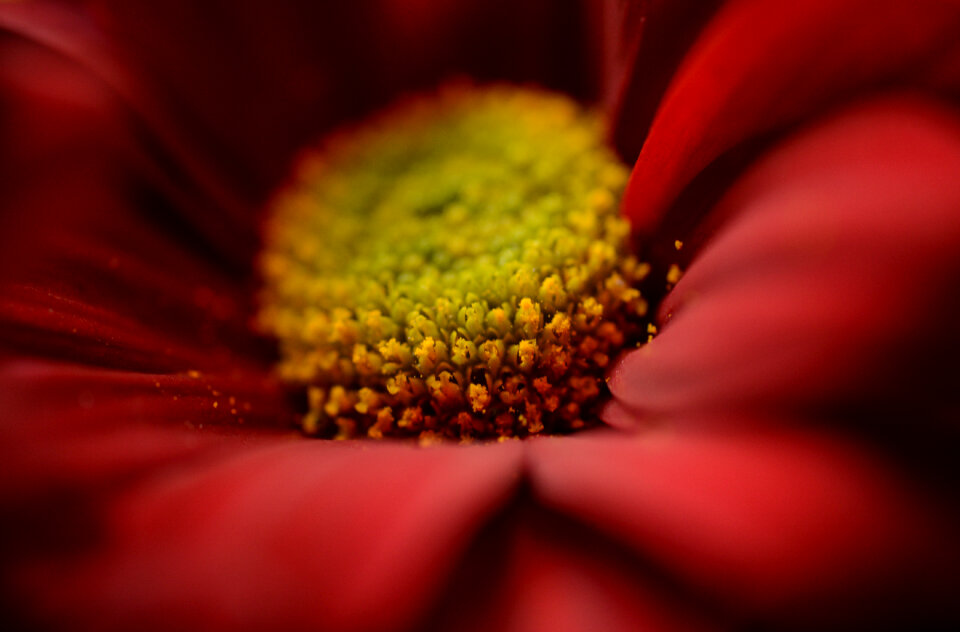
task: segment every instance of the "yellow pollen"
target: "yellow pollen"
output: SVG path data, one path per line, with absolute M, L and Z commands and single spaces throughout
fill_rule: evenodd
M 305 433 L 330 438 L 415 437 L 425 445 L 441 440 L 524 436 L 572 431 L 591 424 L 591 408 L 605 392 L 604 370 L 619 349 L 642 335 L 647 303 L 636 286 L 651 270 L 628 253 L 628 226 L 618 210 L 628 171 L 604 144 L 604 122 L 565 97 L 525 88 L 454 86 L 427 97 L 408 99 L 357 127 L 335 134 L 302 156 L 291 179 L 271 203 L 260 266 L 264 282 L 258 324 L 280 341 L 279 376 L 307 389 L 308 411 L 301 422 Z
M 667 284 L 674 285 L 681 279 L 682 275 L 682 270 L 675 264 L 671 264 L 669 268 L 666 277 Z

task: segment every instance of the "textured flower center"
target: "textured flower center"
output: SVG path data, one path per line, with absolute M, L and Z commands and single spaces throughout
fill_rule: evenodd
M 307 387 L 309 411 L 302 420 L 306 433 L 336 438 L 402 436 L 431 438 L 520 437 L 546 432 L 567 432 L 588 425 L 591 409 L 605 389 L 603 373 L 617 349 L 638 336 L 647 305 L 636 286 L 650 269 L 627 253 L 628 226 L 617 211 L 628 171 L 604 144 L 602 120 L 563 97 L 533 90 L 504 87 L 477 88 L 462 86 L 399 104 L 358 127 L 333 136 L 302 158 L 291 183 L 273 200 L 262 267 L 265 284 L 259 323 L 280 340 L 282 378 Z

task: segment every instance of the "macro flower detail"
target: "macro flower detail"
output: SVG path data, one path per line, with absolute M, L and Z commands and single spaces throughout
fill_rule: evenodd
M 521 88 L 453 86 L 433 95 L 407 100 L 357 128 L 340 132 L 300 159 L 294 179 L 273 201 L 262 268 L 266 283 L 259 323 L 282 342 L 281 376 L 294 383 L 309 385 L 309 411 L 302 424 L 306 433 L 340 437 L 397 435 L 458 438 L 522 436 L 579 429 L 597 417 L 591 409 L 603 389 L 603 373 L 618 350 L 641 333 L 648 305 L 636 287 L 650 269 L 628 253 L 628 225 L 617 212 L 627 170 L 604 144 L 602 120 L 564 97 Z
M 366 0 L 354 2 L 287 0 L 24 0 L 0 3 L 0 620 L 5 629 L 433 631 L 953 630 L 960 628 L 959 382 L 960 332 L 960 3 L 955 0 L 571 0 Z M 554 344 L 546 329 L 558 314 L 595 313 L 579 343 Z M 524 399 L 510 407 L 493 384 L 492 358 L 542 413 L 539 433 Z M 576 417 L 550 416 L 538 387 L 592 400 Z M 422 382 L 421 399 L 399 404 L 398 374 Z M 568 356 L 579 364 L 555 380 L 543 359 Z M 546 263 L 514 279 L 498 259 Z M 626 344 L 604 347 L 610 314 Z M 560 234 L 576 248 L 526 247 Z M 569 283 L 598 261 L 590 283 Z M 499 144 L 503 159 L 476 150 Z

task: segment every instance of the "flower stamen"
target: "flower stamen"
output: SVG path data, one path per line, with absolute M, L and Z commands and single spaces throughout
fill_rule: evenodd
M 433 96 L 408 100 L 354 129 L 337 134 L 301 158 L 292 181 L 272 202 L 261 268 L 265 283 L 258 323 L 281 342 L 280 376 L 307 389 L 310 408 L 302 423 L 306 433 L 338 438 L 408 436 L 425 439 L 524 436 L 575 430 L 588 424 L 590 408 L 604 391 L 603 373 L 620 347 L 642 335 L 647 305 L 637 286 L 650 269 L 628 253 L 629 226 L 617 211 L 628 171 L 604 144 L 602 120 L 563 97 L 526 88 L 457 86 Z

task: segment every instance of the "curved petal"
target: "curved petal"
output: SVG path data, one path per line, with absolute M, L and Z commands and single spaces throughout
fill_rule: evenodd
M 738 616 L 763 628 L 822 629 L 902 622 L 920 626 L 942 615 L 959 616 L 953 596 L 960 583 L 957 571 L 956 516 L 944 513 L 934 500 L 901 479 L 890 465 L 846 440 L 826 434 L 791 430 L 759 430 L 770 422 L 759 422 L 750 428 L 711 433 L 678 429 L 632 435 L 610 432 L 559 440 L 541 440 L 532 445 L 531 474 L 535 493 L 549 506 L 580 517 L 635 548 L 680 581 L 724 601 Z M 718 425 L 713 420 L 687 419 L 680 424 L 695 427 Z
M 623 549 L 564 517 L 522 504 L 510 516 L 506 532 L 497 534 L 496 551 L 506 559 L 503 568 L 491 576 L 474 571 L 467 582 L 451 586 L 456 592 L 447 605 L 448 618 L 440 618 L 434 627 L 444 630 L 501 630 L 513 632 L 605 630 L 618 631 L 654 630 L 662 632 L 727 629 L 720 621 L 708 619 L 693 606 L 671 594 L 642 574 Z
M 634 0 L 620 3 L 605 2 L 609 7 L 607 42 L 607 69 L 609 93 L 607 99 L 611 107 L 612 141 L 620 156 L 629 164 L 635 161 L 661 98 L 685 53 L 700 31 L 721 3 L 717 0 Z
M 954 112 L 914 98 L 892 98 L 859 106 L 806 131 L 768 156 L 738 183 L 714 213 L 727 221 L 701 252 L 662 307 L 660 318 L 667 321 L 660 335 L 643 348 L 627 354 L 611 374 L 610 389 L 623 405 L 642 411 L 662 413 L 739 408 L 804 409 L 841 406 L 848 414 L 891 420 L 901 428 L 909 418 L 912 432 L 938 424 L 956 433 L 956 371 L 953 360 L 960 345 L 954 324 L 958 307 L 954 289 L 960 276 L 960 118 Z
M 161 182 L 164 194 L 175 196 L 180 204 L 168 211 L 202 233 L 211 248 L 238 266 L 251 257 L 257 242 L 251 202 L 243 199 L 227 182 L 217 163 L 202 157 L 198 140 L 203 134 L 186 132 L 171 114 L 154 86 L 145 85 L 141 76 L 124 63 L 122 53 L 106 39 L 94 23 L 76 7 L 53 2 L 7 3 L 0 7 L 0 29 L 14 36 L 5 46 L 5 71 L 23 75 L 6 99 L 28 101 L 19 123 L 41 128 L 50 124 L 49 103 L 64 111 L 56 93 L 36 95 L 35 86 L 54 82 L 58 92 L 79 84 L 100 94 L 100 117 L 112 117 L 113 138 L 103 133 L 102 125 L 96 128 L 99 134 L 87 133 L 87 143 L 101 161 L 109 159 L 109 185 L 130 188 L 131 170 L 139 177 Z M 75 160 L 71 163 L 53 154 L 48 160 L 60 158 L 63 168 L 77 168 L 83 164 Z M 120 136 L 126 145 L 118 150 L 116 136 Z M 38 113 L 31 109 L 36 103 L 42 107 Z M 71 120 L 76 114 L 68 110 Z M 69 209 L 66 204 L 59 212 Z
M 10 277 L 21 268 L 22 259 L 32 254 L 30 244 L 43 229 L 55 226 L 60 216 L 97 205 L 110 197 L 101 185 L 105 179 L 107 147 L 114 146 L 125 131 L 116 119 L 117 113 L 109 94 L 94 82 L 86 81 L 53 54 L 0 35 L 0 95 L 5 107 L 0 122 L 0 243 L 0 278 Z
M 52 357 L 104 366 L 133 368 L 159 372 L 259 364 L 269 357 L 249 331 L 248 320 L 254 306 L 243 284 L 218 270 L 125 208 L 88 198 L 94 205 L 83 218 L 62 218 L 58 226 L 44 232 L 30 246 L 32 250 L 20 273 L 0 286 L 0 345 L 25 355 Z
M 266 355 L 249 332 L 247 321 L 252 310 L 251 291 L 244 281 L 174 209 L 191 216 L 204 214 L 179 195 L 137 147 L 128 122 L 111 91 L 60 57 L 32 44 L 6 37 L 0 40 L 4 63 L 0 69 L 0 85 L 5 107 L 0 148 L 0 325 L 0 344 L 9 352 L 157 372 L 235 366 L 242 356 L 254 362 Z M 231 232 L 219 224 L 220 233 Z
M 342 444 L 295 440 L 233 450 L 224 455 L 155 471 L 118 490 L 106 501 L 102 539 L 87 555 L 34 560 L 17 568 L 16 576 L 25 605 L 48 622 L 100 629 L 140 627 L 224 629 L 317 628 L 333 630 L 406 628 L 422 613 L 482 520 L 503 503 L 519 479 L 519 446 L 514 444 L 462 448 L 441 446 L 425 449 L 396 444 Z
M 9 572 L 18 564 L 61 556 L 66 561 L 73 555 L 91 555 L 102 547 L 102 513 L 109 502 L 132 482 L 172 468 L 183 467 L 291 433 L 291 413 L 283 391 L 265 375 L 247 370 L 214 373 L 156 374 L 7 358 L 0 362 L 0 458 L 4 465 L 0 474 L 0 563 L 5 587 L 19 585 Z
M 421 88 L 452 74 L 467 74 L 482 79 L 535 81 L 588 96 L 596 93 L 591 65 L 594 43 L 585 28 L 596 3 L 576 2 L 557 7 L 547 2 L 514 3 L 506 2 L 396 2 L 392 0 L 356 4 L 250 0 L 219 6 L 176 1 L 164 3 L 97 1 L 80 10 L 49 2 L 31 3 L 31 7 L 3 7 L 0 23 L 49 45 L 82 62 L 120 91 L 177 156 L 214 188 L 227 184 L 246 202 L 260 200 L 285 173 L 292 153 L 337 122 L 360 115 L 401 91 Z
M 893 0 L 820 0 L 783 4 L 754 0 L 737 0 L 727 3 L 711 21 L 687 55 L 664 98 L 636 164 L 626 194 L 625 211 L 641 232 L 651 232 L 686 185 L 717 157 L 750 139 L 780 129 L 862 91 L 894 84 L 924 84 L 927 70 L 938 63 L 940 55 L 953 49 L 960 24 L 960 2 L 929 0 L 907 4 Z
M 599 91 L 594 66 L 599 65 L 597 3 L 576 1 L 558 8 L 551 3 L 470 2 L 466 3 L 380 1 L 362 4 L 246 1 L 219 6 L 180 2 L 113 2 L 107 0 L 80 4 L 47 1 L 0 5 L 0 28 L 61 56 L 72 77 L 85 77 L 121 103 L 133 135 L 138 167 L 177 201 L 167 212 L 202 235 L 206 246 L 240 269 L 246 269 L 258 246 L 257 207 L 286 173 L 294 152 L 345 119 L 356 118 L 401 92 L 426 87 L 451 74 L 467 74 L 482 80 L 534 81 L 590 99 Z M 5 54 L 5 64 L 18 58 Z

